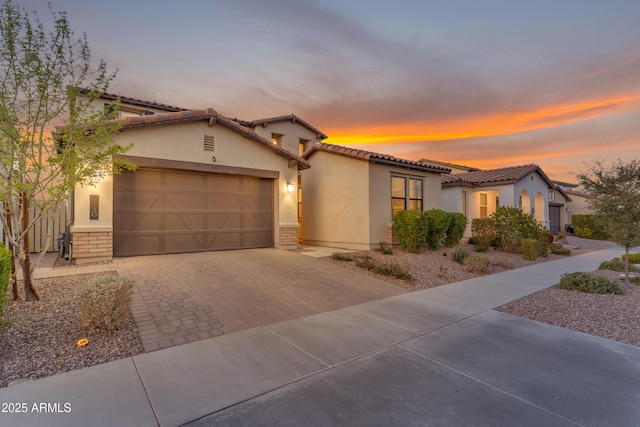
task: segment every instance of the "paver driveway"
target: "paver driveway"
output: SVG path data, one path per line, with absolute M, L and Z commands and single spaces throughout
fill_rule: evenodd
M 405 293 L 403 289 L 383 281 L 336 264 L 277 249 L 270 248 L 185 254 L 115 258 L 113 264 L 121 276 L 132 277 L 136 281 L 132 310 L 146 352 L 152 351 L 246 329 L 346 307 Z

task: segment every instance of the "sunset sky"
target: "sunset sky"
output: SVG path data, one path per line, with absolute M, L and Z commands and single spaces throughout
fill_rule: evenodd
M 104 59 L 110 68 L 120 70 L 110 92 L 190 108 L 213 108 L 225 115 L 249 120 L 294 113 L 329 135 L 327 142 L 356 147 L 415 160 L 425 158 L 486 168 L 536 163 L 553 179 L 575 182 L 573 174 L 585 169 L 592 161 L 640 158 L 640 1 L 636 0 L 428 0 L 375 2 L 362 0 L 152 0 L 95 2 L 83 0 L 53 0 L 54 9 L 67 11 L 73 29 L 79 34 L 86 32 L 94 57 Z M 40 0 L 18 0 L 28 11 L 37 10 L 43 22 L 49 18 Z

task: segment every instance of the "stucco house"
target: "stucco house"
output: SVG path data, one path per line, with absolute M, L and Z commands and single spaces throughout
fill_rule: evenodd
M 136 171 L 106 177 L 93 185 L 76 188 L 72 201 L 72 257 L 79 262 L 92 262 L 119 256 L 190 252 L 225 249 L 268 247 L 296 248 L 298 238 L 298 172 L 309 167 L 309 163 L 298 154 L 302 143 L 314 144 L 327 136 L 293 115 L 245 123 L 223 116 L 212 109 L 191 111 L 176 107 L 172 113 L 159 104 L 121 98 L 121 110 L 134 113 L 120 119 L 124 123 L 122 129 L 113 139 L 122 146 L 133 142 L 133 149 L 123 157 L 139 167 Z M 270 133 L 278 133 L 279 139 L 275 141 Z
M 442 175 L 442 207 L 445 211 L 458 212 L 465 214 L 469 220 L 465 236 L 471 236 L 471 219 L 480 218 L 488 217 L 501 206 L 512 206 L 521 208 L 525 212 L 530 213 L 538 223 L 550 228 L 548 192 L 554 190 L 555 186 L 539 166 L 532 164 L 488 170 L 475 170 L 467 172 L 453 173 Z
M 392 242 L 392 215 L 399 210 L 424 210 L 442 207 L 441 194 L 441 175 L 451 172 L 449 168 L 429 165 L 388 155 L 323 143 L 313 144 L 302 156 L 312 167 L 301 171 L 302 193 L 303 204 L 301 226 L 302 239 L 305 244 L 327 246 L 359 250 L 375 248 L 382 241 Z

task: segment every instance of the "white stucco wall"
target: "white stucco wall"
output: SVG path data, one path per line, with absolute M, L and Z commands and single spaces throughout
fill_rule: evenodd
M 548 228 L 549 228 L 548 201 L 547 195 L 549 187 L 547 183 L 538 173 L 533 172 L 513 185 L 514 192 L 513 190 L 515 204 L 513 205 L 518 207 L 518 197 L 522 191 L 526 191 L 529 194 L 530 204 L 537 220 Z M 536 208 L 536 196 L 540 193 L 542 198 L 538 208 Z M 539 212 L 541 208 L 543 212 Z

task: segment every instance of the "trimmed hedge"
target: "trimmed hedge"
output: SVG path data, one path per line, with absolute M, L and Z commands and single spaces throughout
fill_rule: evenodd
M 394 217 L 393 227 L 399 238 L 401 248 L 408 252 L 419 253 L 426 239 L 429 229 L 426 212 L 417 211 L 405 211 L 398 211 Z
M 532 260 L 532 261 L 536 259 L 540 251 L 539 246 L 539 242 L 537 239 L 527 238 L 522 238 L 521 241 L 521 251 L 523 255 L 524 259 L 528 260 Z
M 471 232 L 472 230 L 472 239 L 474 246 L 474 250 L 477 252 L 485 252 L 488 250 L 495 238 L 495 224 L 493 218 L 474 218 L 472 221 Z
M 428 230 L 426 238 L 426 243 L 430 249 L 435 250 L 439 248 L 442 240 L 445 236 L 449 227 L 450 221 L 450 216 L 446 211 L 439 209 L 431 209 L 424 212 L 427 218 Z
M 459 244 L 459 242 L 462 238 L 466 229 L 467 223 L 467 219 L 464 214 L 456 212 L 448 212 L 449 220 L 449 225 L 447 231 L 446 230 L 445 245 L 448 247 L 453 247 Z

